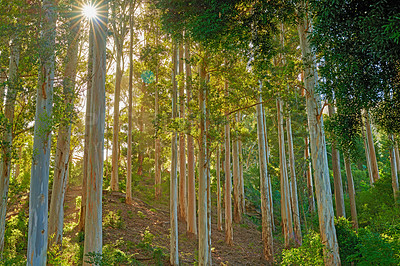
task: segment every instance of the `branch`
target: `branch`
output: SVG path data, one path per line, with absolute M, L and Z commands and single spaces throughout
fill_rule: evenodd
M 258 102 L 249 106 L 243 107 L 232 111 L 226 114 L 226 116 L 228 116 L 239 111 L 253 107 L 259 104 L 269 103 L 270 102 L 272 98 L 266 101 L 260 102 Z

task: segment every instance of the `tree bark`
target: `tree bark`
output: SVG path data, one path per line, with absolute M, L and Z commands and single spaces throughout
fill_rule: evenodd
M 355 229 L 358 229 L 358 223 L 356 206 L 355 193 L 354 184 L 351 169 L 351 164 L 350 159 L 346 156 L 344 156 L 345 165 L 347 180 L 348 186 L 348 190 L 350 202 L 351 214 L 352 218 L 353 226 Z
M 273 232 L 272 221 L 273 217 L 271 216 L 272 210 L 272 204 L 270 201 L 270 192 L 268 178 L 266 146 L 265 144 L 266 142 L 264 131 L 264 121 L 262 108 L 262 104 L 261 90 L 262 84 L 260 84 L 260 90 L 258 98 L 259 103 L 256 108 L 257 112 L 257 124 L 258 144 L 259 150 L 260 172 L 260 188 L 261 200 L 262 222 L 262 237 L 264 246 L 263 251 L 264 257 L 269 264 L 272 264 L 274 261 L 273 254 L 274 256 L 273 247 L 273 237 L 272 230 Z
M 51 146 L 51 125 L 53 94 L 54 73 L 55 55 L 55 39 L 56 35 L 57 5 L 56 1 L 50 0 L 44 0 L 42 6 L 41 12 L 43 17 L 39 49 L 40 62 L 38 79 L 35 122 L 34 131 L 34 139 L 32 160 L 31 177 L 29 199 L 29 222 L 28 235 L 27 264 L 36 265 L 46 265 L 47 253 L 48 231 L 48 195 L 49 169 Z
M 378 179 L 379 181 L 379 173 L 376 155 L 375 151 L 373 138 L 371 126 L 369 120 L 368 113 L 366 113 L 365 116 L 365 123 L 367 139 L 369 151 L 368 150 L 371 164 L 372 175 L 375 183 Z
M 11 165 L 13 141 L 13 134 L 12 130 L 14 122 L 14 118 L 15 102 L 17 94 L 18 78 L 19 80 L 18 70 L 20 54 L 20 44 L 19 39 L 16 35 L 12 41 L 10 49 L 9 71 L 8 84 L 5 106 L 4 115 L 7 123 L 6 125 L 6 129 L 3 133 L 2 142 L 2 155 L 0 163 L 0 214 L 0 254 L 2 254 L 4 246 L 6 216 L 6 212 L 8 197 L 10 176 L 11 172 Z M 19 173 L 19 170 L 15 172 L 17 178 Z M 19 163 L 17 168 L 19 169 Z
M 372 186 L 374 182 L 372 171 L 371 160 L 369 152 L 369 148 L 367 139 L 365 129 L 367 128 L 362 127 L 361 133 L 362 131 L 362 136 L 364 144 L 364 146 L 366 157 L 367 166 L 369 178 L 370 184 Z
M 318 79 L 315 63 L 315 56 L 311 48 L 308 37 L 312 30 L 310 15 L 306 9 L 303 17 L 299 18 L 298 28 L 305 75 L 306 102 L 306 106 L 308 118 L 308 124 L 310 136 L 311 156 L 314 169 L 314 177 L 319 218 L 319 224 L 322 242 L 326 248 L 324 259 L 325 265 L 340 265 L 339 249 L 336 234 L 336 230 L 334 224 L 334 213 L 332 203 L 332 198 L 330 186 L 330 182 L 324 131 L 323 126 L 322 112 L 320 105 L 320 96 L 315 90 Z M 303 8 L 307 7 L 304 1 L 301 4 Z
M 307 163 L 307 169 L 305 173 L 306 175 L 307 187 L 307 191 L 309 206 L 309 212 L 314 212 L 315 210 L 315 205 L 314 196 L 313 185 L 312 174 L 311 165 L 311 161 Z M 304 156 L 306 160 L 309 160 L 310 155 L 309 154 L 309 139 L 306 135 L 305 139 L 305 143 L 306 143 L 304 152 Z
M 230 125 L 228 112 L 226 110 L 225 114 L 226 118 L 225 133 L 225 240 L 228 245 L 233 245 L 233 235 L 232 218 L 231 191 L 232 185 L 230 165 L 231 164 L 230 153 Z M 229 93 L 228 88 L 228 84 L 226 80 L 225 85 L 225 94 L 227 97 Z
M 390 149 L 390 156 L 391 168 L 392 184 L 394 199 L 397 200 L 398 196 L 399 187 L 398 176 L 398 172 L 397 161 L 396 157 L 395 146 L 393 145 Z M 390 135 L 389 138 L 392 142 L 394 145 L 394 140 L 393 135 Z
M 187 221 L 187 194 L 186 187 L 187 189 L 186 180 L 186 156 L 185 149 L 186 151 L 185 142 L 185 133 L 181 132 L 179 134 L 179 162 L 180 160 L 179 167 L 180 167 L 179 174 L 179 216 L 183 221 Z M 178 82 L 179 92 L 179 117 L 183 122 L 185 118 L 185 89 L 183 80 L 184 76 L 184 70 L 183 72 L 184 67 L 183 62 L 184 62 L 183 58 L 184 54 L 183 44 L 180 44 L 179 47 L 179 75 L 180 77 Z
M 278 129 L 279 151 L 280 173 L 281 202 L 282 229 L 284 237 L 284 244 L 287 249 L 292 241 L 294 241 L 293 223 L 292 216 L 292 212 L 290 200 L 290 192 L 286 161 L 285 148 L 284 132 L 283 123 L 283 119 L 282 100 L 277 98 L 277 113 Z
M 207 187 L 208 181 L 207 166 L 208 162 L 207 153 L 207 135 L 206 128 L 207 130 L 206 111 L 206 100 L 205 100 L 207 91 L 206 78 L 206 67 L 204 61 L 200 63 L 199 75 L 200 74 L 199 106 L 200 110 L 200 128 L 199 151 L 199 265 L 211 265 L 209 254 L 209 242 L 208 213 L 208 185 Z
M 132 201 L 132 145 L 133 113 L 133 79 L 133 37 L 134 33 L 133 24 L 134 23 L 133 18 L 134 11 L 133 10 L 133 4 L 131 1 L 130 6 L 130 33 L 129 56 L 129 71 L 128 106 L 128 123 L 127 158 L 127 162 L 126 197 L 126 203 L 131 205 Z M 156 166 L 155 170 L 157 176 L 158 169 L 157 152 L 159 152 L 157 149 L 157 139 L 156 141 L 155 160 Z M 157 107 L 158 101 L 157 97 L 158 95 L 157 87 L 156 90 L 156 118 L 157 120 L 158 105 Z
M 179 265 L 178 242 L 178 215 L 177 211 L 178 205 L 178 178 L 177 173 L 178 169 L 177 133 L 175 130 L 172 134 L 171 143 L 171 165 L 170 188 L 170 221 L 171 227 L 170 250 L 170 265 Z M 173 61 L 172 82 L 173 86 L 172 93 L 172 121 L 178 117 L 177 104 L 177 72 L 178 72 L 177 53 L 178 48 L 177 48 L 176 44 L 173 44 L 173 56 L 172 63 Z
M 221 192 L 220 173 L 220 145 L 218 145 L 218 147 L 216 157 L 216 168 L 217 186 L 217 227 L 219 231 L 222 231 L 223 230 L 222 225 L 222 219 L 221 200 Z
M 82 194 L 80 214 L 80 219 L 78 227 L 78 231 L 84 231 L 85 226 L 86 210 L 87 194 L 88 168 L 89 140 L 89 136 L 91 116 L 91 107 L 92 89 L 93 67 L 93 49 L 94 43 L 93 28 L 92 23 L 90 23 L 89 36 L 89 41 L 88 48 L 89 46 L 88 63 L 88 76 L 87 80 L 86 101 L 85 125 L 84 146 L 83 166 L 82 181 Z
M 240 223 L 241 221 L 242 216 L 240 204 L 239 200 L 240 188 L 239 190 L 240 183 L 239 179 L 240 177 L 239 156 L 238 151 L 239 153 L 239 147 L 238 143 L 237 136 L 233 139 L 232 144 L 232 157 L 233 179 L 233 192 L 234 198 L 233 196 L 234 208 L 234 222 L 236 223 Z
M 103 161 L 105 118 L 105 91 L 106 69 L 106 51 L 108 12 L 108 1 L 100 1 L 97 7 L 99 16 L 93 23 L 93 33 L 97 40 L 93 44 L 93 74 L 91 91 L 91 99 L 89 136 L 87 193 L 85 225 L 84 252 L 84 256 L 90 252 L 102 253 L 102 196 L 103 174 Z M 83 264 L 88 266 L 88 263 Z
M 187 227 L 187 231 L 192 234 L 197 235 L 196 209 L 196 201 L 195 178 L 195 163 L 194 142 L 193 137 L 189 134 L 187 134 L 187 138 L 188 168 L 188 179 L 187 202 L 188 208 L 187 215 L 188 213 Z M 185 65 L 186 71 L 186 85 L 187 99 L 188 112 L 191 113 L 190 104 L 189 104 L 192 98 L 192 81 L 191 64 L 187 60 Z M 185 43 L 185 59 L 190 61 L 190 50 L 189 43 Z M 192 121 L 188 121 L 190 122 L 189 128 L 189 132 L 192 125 Z
M 73 117 L 74 108 L 75 92 L 74 94 L 78 55 L 79 43 L 80 20 L 76 19 L 77 10 L 74 11 L 71 17 L 69 42 L 69 46 L 67 51 L 63 85 L 63 92 L 65 108 L 62 120 L 59 128 L 55 158 L 54 176 L 50 206 L 48 230 L 49 246 L 58 245 L 61 249 L 62 241 L 64 214 L 64 202 L 65 190 L 68 180 L 68 167 L 70 160 L 70 148 L 71 130 L 72 124 L 71 117 Z
M 396 162 L 398 176 L 400 173 L 400 155 L 399 150 L 398 143 L 396 140 L 395 145 L 394 150 L 395 148 Z
M 288 139 L 289 162 L 291 178 L 291 192 L 292 198 L 291 197 L 293 217 L 294 230 L 296 246 L 301 246 L 302 242 L 302 238 L 300 222 L 300 218 L 298 202 L 297 187 L 297 183 L 295 169 L 295 162 L 293 144 L 292 132 L 291 123 L 291 117 L 289 112 L 286 122 L 287 137 Z
M 239 204 L 240 210 L 242 215 L 245 215 L 245 198 L 244 185 L 243 166 L 243 156 L 242 141 L 240 137 L 238 141 L 239 153 Z M 239 120 L 241 115 L 239 114 L 239 116 L 238 114 Z
M 345 208 L 343 194 L 343 190 L 341 173 L 340 166 L 340 157 L 339 152 L 336 147 L 336 141 L 334 136 L 331 141 L 332 155 L 332 165 L 334 184 L 334 191 L 337 217 L 346 217 L 345 212 Z M 331 104 L 328 107 L 329 112 L 329 116 L 333 116 L 334 114 L 334 108 Z

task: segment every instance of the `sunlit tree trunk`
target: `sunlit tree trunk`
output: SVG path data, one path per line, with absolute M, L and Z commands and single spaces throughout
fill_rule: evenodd
M 241 207 L 238 205 L 240 204 L 239 200 L 240 188 L 239 189 L 240 184 L 239 177 L 240 179 L 239 154 L 239 148 L 237 136 L 233 139 L 232 144 L 232 157 L 233 179 L 233 191 L 234 213 L 234 222 L 236 223 L 240 223 L 242 218 Z
M 161 181 L 162 183 L 161 174 L 161 164 L 162 166 L 161 157 L 161 140 L 159 134 L 159 120 L 160 122 L 159 115 L 159 87 L 158 83 L 159 75 L 159 60 L 157 55 L 156 76 L 155 97 L 155 198 L 160 200 L 161 196 Z M 158 45 L 158 37 L 156 40 L 156 44 Z M 157 32 L 157 38 L 158 36 L 158 30 Z
M 90 23 L 89 36 L 89 41 L 88 45 L 89 49 L 88 60 L 88 75 L 87 79 L 86 102 L 85 124 L 84 147 L 83 163 L 82 180 L 82 194 L 80 214 L 80 219 L 78 227 L 78 231 L 84 231 L 85 225 L 86 212 L 87 194 L 88 165 L 89 141 L 89 135 L 91 116 L 92 83 L 93 73 L 93 47 L 94 43 L 93 29 L 92 23 Z
M 289 247 L 290 244 L 294 239 L 293 227 L 292 212 L 290 200 L 290 192 L 288 176 L 287 170 L 284 134 L 283 121 L 282 99 L 277 99 L 277 113 L 278 129 L 279 151 L 280 173 L 281 202 L 282 229 L 283 230 L 284 240 L 285 247 Z
M 291 123 L 291 117 L 289 112 L 286 122 L 286 126 L 288 142 L 289 164 L 290 168 L 291 180 L 291 194 L 292 210 L 293 216 L 294 230 L 296 245 L 299 246 L 302 244 L 302 237 L 300 223 L 300 216 L 298 202 L 297 187 L 297 183 L 295 169 L 295 161 L 294 154 L 293 141 Z
M 230 165 L 231 165 L 230 152 L 231 148 L 230 147 L 230 130 L 229 115 L 227 111 L 225 113 L 226 118 L 225 133 L 225 240 L 228 245 L 233 245 L 233 235 L 232 218 L 231 191 L 232 185 Z M 229 93 L 228 88 L 228 84 L 226 80 L 225 85 L 225 94 L 227 97 Z
M 36 112 L 35 119 L 33 153 L 32 158 L 31 177 L 29 199 L 29 224 L 28 235 L 27 264 L 36 265 L 46 265 L 47 253 L 48 231 L 48 195 L 49 169 L 51 145 L 51 125 L 53 97 L 54 70 L 55 58 L 55 39 L 56 35 L 57 5 L 56 1 L 48 0 L 44 0 L 42 4 L 41 14 L 43 19 L 40 39 L 39 52 L 40 62 L 37 89 Z
M 187 231 L 192 234 L 197 235 L 196 207 L 196 201 L 195 178 L 195 163 L 194 142 L 193 137 L 189 134 L 187 134 L 188 172 L 187 201 L 188 209 L 187 213 L 188 217 L 187 222 Z M 186 75 L 186 83 L 187 103 L 189 112 L 191 112 L 190 106 L 190 102 L 192 98 L 192 80 L 191 65 L 189 61 L 186 61 L 185 65 Z M 185 43 L 185 59 L 190 61 L 190 48 L 189 43 Z M 191 120 L 190 122 L 189 133 L 191 126 Z
M 311 167 L 311 162 L 308 162 L 306 168 L 307 168 L 305 172 L 307 184 L 307 192 L 309 207 L 309 211 L 314 213 L 315 209 L 314 193 L 313 188 L 312 172 Z M 305 160 L 309 160 L 310 159 L 309 150 L 309 139 L 306 135 L 305 139 L 305 143 L 304 156 Z
M 18 159 L 16 164 L 15 165 L 14 178 L 18 178 L 20 173 L 20 168 L 21 164 L 20 163 L 22 159 L 22 146 L 21 146 L 17 149 L 19 149 L 18 155 Z
M 133 121 L 132 123 L 133 115 L 133 108 L 132 104 L 133 98 L 133 41 L 134 30 L 133 25 L 133 4 L 131 1 L 130 6 L 130 33 L 129 56 L 129 74 L 128 109 L 128 123 L 127 158 L 127 162 L 126 197 L 126 203 L 128 204 L 132 203 L 132 142 L 132 137 Z M 159 152 L 157 149 L 157 139 L 156 142 L 155 158 L 156 168 L 156 176 L 158 169 L 157 152 Z M 157 103 L 158 105 L 158 91 L 156 91 L 156 109 L 158 108 Z M 157 118 L 157 110 L 156 111 L 156 120 Z
M 177 132 L 175 130 L 172 134 L 171 142 L 171 165 L 170 188 L 170 222 L 171 226 L 170 249 L 170 265 L 179 265 L 178 242 L 178 215 L 177 211 L 178 207 L 178 178 L 177 174 L 178 168 Z M 172 82 L 173 86 L 172 93 L 172 120 L 176 119 L 178 116 L 177 106 L 178 102 L 177 91 L 177 80 L 178 64 L 177 59 L 178 53 L 177 51 L 178 49 L 176 44 L 174 44 L 173 51 L 173 56 L 172 63 L 173 61 Z
M 20 43 L 18 37 L 14 37 L 11 44 L 9 66 L 9 71 L 8 84 L 5 107 L 4 114 L 7 123 L 2 139 L 2 146 L 0 166 L 0 242 L 0 253 L 3 253 L 5 232 L 6 212 L 8 197 L 12 155 L 13 139 L 13 134 L 12 130 L 14 121 L 15 102 L 18 88 L 18 78 L 19 80 L 18 70 L 20 54 Z
M 93 48 L 93 74 L 91 91 L 91 98 L 89 140 L 88 161 L 87 192 L 84 247 L 84 256 L 90 252 L 102 253 L 102 200 L 103 168 L 104 133 L 105 125 L 105 90 L 106 68 L 106 52 L 108 5 L 107 0 L 98 2 L 98 18 L 93 21 L 93 33 L 95 37 Z M 88 265 L 86 262 L 84 265 Z
M 217 186 L 217 227 L 219 231 L 222 231 L 223 230 L 222 225 L 222 219 L 221 200 L 221 192 L 220 173 L 220 149 L 221 151 L 220 146 L 219 144 L 218 147 L 216 155 L 216 168 Z
M 183 221 L 187 221 L 187 195 L 186 190 L 187 186 L 186 181 L 186 160 L 185 133 L 181 132 L 179 135 L 179 180 L 179 216 Z M 184 75 L 184 61 L 183 56 L 184 58 L 184 53 L 183 44 L 180 44 L 179 47 L 179 75 L 180 77 L 178 82 L 179 90 L 179 116 L 182 120 L 185 119 L 185 98 Z
M 352 217 L 353 227 L 358 230 L 358 223 L 356 206 L 355 193 L 354 184 L 351 169 L 351 164 L 350 159 L 346 156 L 344 156 L 345 167 L 346 171 L 348 190 L 350 202 L 351 215 Z
M 370 184 L 372 186 L 374 182 L 372 171 L 371 160 L 369 153 L 368 141 L 367 140 L 365 129 L 363 126 L 361 132 L 362 132 L 362 136 L 364 145 L 364 147 L 366 158 L 368 172 Z
M 273 217 L 271 216 L 272 208 L 269 185 L 268 178 L 266 146 L 265 144 L 266 142 L 264 131 L 264 123 L 261 92 L 261 83 L 260 85 L 260 90 L 258 98 L 257 113 L 257 129 L 259 154 L 260 170 L 260 187 L 261 201 L 262 223 L 262 238 L 264 247 L 263 250 L 264 257 L 268 263 L 272 264 L 274 260 L 273 255 L 274 255 L 273 248 L 273 236 L 272 232 L 273 230 L 272 221 Z
M 398 142 L 396 141 L 394 149 L 395 149 L 396 162 L 397 170 L 398 175 L 400 175 L 400 155 L 399 151 Z
M 343 195 L 343 190 L 341 173 L 340 166 L 340 157 L 339 152 L 336 148 L 336 143 L 335 136 L 334 136 L 331 141 L 332 157 L 332 165 L 334 184 L 334 191 L 337 217 L 346 217 L 345 212 L 344 200 Z M 331 104 L 328 107 L 329 112 L 329 116 L 333 116 L 334 114 L 334 108 Z
M 369 151 L 368 149 L 371 166 L 372 174 L 372 176 L 375 183 L 379 178 L 379 173 L 376 155 L 375 151 L 373 138 L 372 131 L 369 119 L 369 116 L 367 112 L 365 115 L 365 121 L 366 133 L 368 145 Z
M 59 128 L 55 158 L 54 176 L 50 206 L 48 231 L 49 243 L 50 247 L 57 243 L 61 248 L 64 217 L 64 203 L 65 189 L 67 185 L 68 177 L 68 167 L 70 159 L 71 120 L 74 110 L 76 69 L 77 67 L 80 21 L 76 19 L 77 10 L 75 9 L 71 17 L 70 28 L 69 45 L 67 52 L 63 84 L 63 92 L 65 108 L 64 111 L 64 116 L 60 124 Z
M 200 113 L 200 123 L 199 156 L 198 155 L 199 161 L 199 217 L 199 265 L 211 265 L 209 254 L 209 242 L 208 213 L 208 192 L 207 194 L 208 186 L 207 187 L 208 181 L 207 166 L 208 162 L 207 153 L 207 135 L 206 128 L 207 130 L 206 111 L 206 95 L 207 91 L 206 76 L 206 67 L 204 61 L 200 63 L 199 75 L 200 73 L 199 105 Z
M 245 200 L 244 185 L 243 166 L 243 156 L 242 141 L 240 137 L 239 138 L 238 142 L 239 152 L 239 207 L 242 215 L 246 214 L 245 213 Z M 238 122 L 240 121 L 240 117 L 241 115 L 239 113 L 238 118 Z
M 397 163 L 396 154 L 395 150 L 395 146 L 393 145 L 390 149 L 390 156 L 391 168 L 392 184 L 393 192 L 395 200 L 397 199 L 398 195 L 397 195 L 399 190 L 398 173 L 397 168 L 398 170 Z M 393 135 L 390 135 L 389 137 L 393 144 L 394 144 L 394 140 Z
M 324 261 L 326 265 L 340 265 L 339 249 L 336 234 L 336 230 L 334 224 L 334 213 L 333 208 L 326 148 L 321 107 L 320 106 L 321 101 L 320 96 L 315 90 L 318 79 L 314 56 L 308 37 L 312 30 L 310 15 L 305 8 L 308 2 L 301 2 L 301 7 L 305 11 L 299 19 L 298 29 L 300 40 L 300 45 L 304 68 L 304 83 L 306 91 L 306 105 L 308 120 L 308 125 L 310 136 L 311 155 L 314 171 L 314 178 L 318 210 L 319 224 L 322 243 L 325 245 L 327 251 L 324 252 Z

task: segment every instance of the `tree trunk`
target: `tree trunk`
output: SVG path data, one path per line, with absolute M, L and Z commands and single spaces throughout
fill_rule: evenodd
M 187 222 L 187 231 L 192 234 L 197 235 L 196 209 L 196 201 L 195 178 L 195 169 L 194 146 L 194 142 L 193 137 L 189 134 L 187 134 L 188 172 L 188 178 L 187 201 L 188 209 L 187 213 L 188 217 Z M 185 65 L 186 71 L 186 87 L 188 110 L 191 114 L 190 103 L 192 96 L 192 81 L 191 64 L 187 60 Z M 188 42 L 185 45 L 185 59 L 188 60 L 190 59 L 190 48 Z M 191 122 L 190 120 L 189 132 L 190 132 Z
M 238 205 L 240 204 L 239 199 L 239 194 L 240 192 L 239 187 L 240 183 L 239 178 L 240 173 L 239 162 L 239 153 L 238 155 L 239 149 L 237 137 L 237 136 L 233 139 L 232 144 L 232 157 L 233 179 L 233 187 L 234 215 L 234 222 L 236 223 L 240 223 L 242 218 L 241 207 Z
M 106 61 L 107 20 L 108 14 L 108 1 L 103 1 L 98 4 L 98 11 L 99 15 L 97 20 L 93 21 L 93 33 L 96 38 L 93 47 L 93 74 L 91 92 L 91 105 L 90 112 L 91 116 L 90 123 L 89 136 L 87 193 L 85 225 L 84 252 L 84 256 L 90 252 L 102 253 L 102 200 L 103 168 L 104 133 L 105 125 L 105 99 Z M 88 265 L 86 262 L 84 265 Z
M 0 203 L 0 254 L 2 254 L 4 246 L 6 215 L 6 210 L 7 206 L 11 166 L 13 139 L 13 133 L 12 131 L 14 119 L 15 102 L 17 94 L 18 78 L 19 80 L 18 70 L 20 54 L 20 43 L 18 37 L 14 37 L 11 44 L 10 50 L 9 73 L 7 93 L 4 114 L 5 118 L 7 122 L 5 131 L 3 133 L 2 142 L 3 149 L 0 164 L 0 196 L 1 194 Z
M 373 185 L 374 181 L 372 171 L 371 160 L 369 152 L 369 148 L 367 139 L 365 129 L 363 126 L 361 131 L 364 144 L 364 146 L 366 157 L 367 166 L 370 183 L 371 187 Z
M 32 160 L 31 177 L 29 199 L 29 224 L 28 235 L 27 264 L 36 265 L 46 265 L 47 253 L 48 231 L 48 195 L 49 169 L 51 146 L 51 125 L 53 94 L 54 73 L 55 55 L 55 37 L 56 35 L 57 5 L 56 1 L 48 0 L 44 0 L 42 6 L 41 14 L 44 19 L 41 30 L 39 55 L 40 61 L 37 90 L 36 111 L 34 131 L 34 139 Z
M 69 46 L 67 51 L 63 85 L 63 92 L 65 108 L 62 120 L 59 128 L 55 158 L 54 176 L 50 206 L 48 232 L 49 242 L 49 246 L 58 245 L 61 249 L 64 217 L 64 206 L 65 187 L 67 186 L 68 176 L 68 168 L 70 157 L 71 121 L 71 117 L 73 117 L 74 108 L 75 92 L 74 93 L 77 66 L 79 43 L 80 20 L 77 20 L 75 16 L 78 12 L 75 9 L 70 24 L 71 26 L 69 40 Z
M 199 71 L 200 73 L 199 107 L 200 109 L 200 128 L 199 151 L 199 221 L 199 265 L 211 265 L 211 261 L 209 261 L 209 246 L 208 209 L 208 194 L 207 192 L 208 188 L 207 183 L 208 185 L 207 164 L 208 164 L 207 151 L 207 135 L 206 128 L 207 130 L 206 117 L 206 100 L 205 100 L 207 91 L 205 61 L 201 62 Z
M 283 123 L 283 119 L 282 100 L 277 98 L 277 113 L 278 129 L 279 151 L 280 173 L 281 202 L 282 229 L 284 237 L 284 244 L 287 249 L 292 241 L 294 241 L 293 223 L 292 216 L 292 212 L 290 200 L 290 192 L 286 161 L 285 148 L 284 132 Z
M 339 152 L 336 148 L 336 141 L 334 136 L 331 141 L 332 153 L 332 165 L 334 184 L 334 191 L 337 217 L 346 217 L 345 212 L 344 200 L 343 195 L 343 190 L 341 173 L 340 166 L 340 157 Z M 334 114 L 334 108 L 331 104 L 328 107 L 329 112 L 329 116 L 332 117 Z
M 400 155 L 399 150 L 398 143 L 396 140 L 395 145 L 394 150 L 395 148 L 396 162 L 398 176 L 400 173 Z
M 14 178 L 17 179 L 19 177 L 20 173 L 20 163 L 22 159 L 22 146 L 21 146 L 17 149 L 19 149 L 18 155 L 18 159 L 16 165 L 15 163 L 15 167 Z
M 132 130 L 133 108 L 132 104 L 133 98 L 133 44 L 134 37 L 133 39 L 134 32 L 133 25 L 133 4 L 131 1 L 130 6 L 130 33 L 129 56 L 129 81 L 128 104 L 128 123 L 127 158 L 127 169 L 126 192 L 126 203 L 131 205 L 132 201 Z M 156 142 L 155 159 L 156 167 L 155 171 L 157 175 L 158 167 L 158 161 L 157 152 L 159 152 L 157 149 L 157 139 Z M 158 98 L 157 100 L 158 92 L 156 87 L 156 109 L 158 108 L 157 103 L 158 105 Z M 156 120 L 157 118 L 157 114 L 158 110 L 156 110 Z M 158 179 L 156 175 L 156 180 Z
M 394 146 L 390 148 L 390 156 L 391 168 L 392 184 L 393 192 L 395 200 L 397 200 L 398 195 L 397 195 L 399 190 L 398 173 L 397 168 L 398 170 L 397 163 L 396 154 L 395 150 L 395 146 L 393 145 Z M 392 142 L 393 144 L 394 142 L 394 140 L 393 135 L 390 135 L 389 137 Z
M 89 46 L 88 63 L 88 76 L 87 80 L 86 101 L 85 125 L 84 146 L 83 166 L 82 181 L 82 194 L 80 214 L 80 219 L 78 227 L 78 231 L 84 231 L 85 225 L 86 212 L 87 192 L 88 167 L 89 139 L 89 135 L 91 116 L 92 116 L 91 111 L 91 107 L 92 89 L 93 67 L 93 48 L 94 44 L 93 27 L 92 23 L 90 23 L 89 36 L 89 41 L 88 48 Z
M 114 104 L 113 133 L 112 156 L 112 172 L 110 184 L 112 191 L 118 191 L 119 189 L 118 165 L 119 153 L 119 109 L 120 95 L 122 75 L 121 62 L 123 54 L 122 40 L 119 40 L 119 35 L 118 37 L 116 32 L 114 35 L 114 40 L 116 47 L 116 76 L 114 96 Z
M 306 177 L 307 185 L 307 191 L 309 206 L 309 212 L 314 212 L 315 210 L 315 205 L 314 196 L 313 185 L 312 174 L 311 165 L 311 161 L 307 163 Z M 306 135 L 305 139 L 305 143 L 304 158 L 307 160 L 309 160 L 310 155 L 309 154 L 309 139 Z
M 349 198 L 350 202 L 351 213 L 353 225 L 354 229 L 358 229 L 358 223 L 356 206 L 355 193 L 354 184 L 351 169 L 351 164 L 350 159 L 346 156 L 344 156 L 344 159 L 346 172 L 348 187 Z
M 140 140 L 138 143 L 138 167 L 137 172 L 138 176 L 142 176 L 143 172 L 143 163 L 144 157 L 142 143 Z M 144 128 L 143 117 L 145 110 L 143 103 L 142 104 L 141 108 L 140 106 L 140 111 L 138 119 L 138 127 L 141 137 L 143 134 Z M 146 86 L 144 82 L 142 82 L 142 90 L 144 93 L 145 89 L 145 85 Z
M 175 130 L 172 134 L 171 142 L 171 165 L 170 188 L 170 221 L 171 227 L 170 250 L 170 265 L 179 265 L 178 242 L 178 212 L 177 214 L 178 196 L 177 172 L 178 164 L 177 137 L 177 133 Z M 172 93 L 172 121 L 178 117 L 177 106 L 177 73 L 178 69 L 177 56 L 177 47 L 174 43 L 173 52 L 173 63 L 172 82 L 173 86 Z
M 239 205 L 241 213 L 243 216 L 245 213 L 245 198 L 244 185 L 243 166 L 243 156 L 242 141 L 239 137 L 238 143 L 239 151 Z M 240 113 L 238 117 L 242 116 L 240 115 Z
M 179 216 L 182 221 L 187 221 L 187 196 L 186 187 L 187 189 L 186 180 L 186 165 L 185 142 L 185 133 L 181 132 L 179 134 L 179 162 L 180 160 L 179 167 L 180 167 L 179 174 Z M 184 74 L 183 68 L 184 68 L 183 61 L 184 51 L 182 43 L 179 46 L 179 74 L 180 78 L 178 83 L 179 87 L 179 116 L 184 122 L 185 116 L 185 89 L 183 80 Z
M 221 200 L 221 193 L 220 174 L 220 145 L 218 145 L 218 147 L 216 157 L 216 168 L 217 186 L 217 227 L 219 231 L 222 231 L 223 230 L 222 225 L 222 219 Z
M 297 246 L 301 246 L 302 242 L 302 238 L 300 222 L 300 218 L 298 202 L 297 187 L 297 183 L 295 169 L 295 162 L 293 144 L 292 132 L 291 123 L 291 117 L 289 113 L 286 122 L 286 126 L 288 142 L 289 164 L 290 168 L 291 180 L 291 188 L 292 194 L 291 192 L 292 198 L 291 197 L 292 207 L 294 227 L 295 241 Z
M 268 178 L 266 147 L 266 141 L 264 131 L 264 120 L 263 116 L 261 90 L 262 84 L 260 84 L 260 90 L 258 98 L 257 113 L 257 124 L 258 144 L 259 150 L 260 172 L 260 188 L 261 200 L 262 222 L 262 238 L 264 247 L 263 250 L 264 257 L 268 263 L 272 264 L 274 261 L 273 254 L 273 237 L 272 230 L 273 232 L 272 221 L 273 217 L 271 216 L 272 210 L 272 204 L 270 201 L 270 192 Z
M 375 183 L 379 178 L 379 173 L 376 155 L 375 151 L 373 138 L 371 126 L 369 120 L 369 116 L 366 112 L 365 117 L 365 123 L 367 139 L 369 151 L 368 150 L 371 164 L 372 175 Z
M 308 11 L 306 10 L 303 17 L 299 19 L 298 29 L 303 60 L 305 76 L 306 102 L 306 106 L 308 118 L 308 124 L 310 136 L 311 156 L 314 169 L 314 178 L 318 208 L 319 224 L 322 242 L 329 252 L 324 251 L 324 261 L 326 265 L 340 265 L 339 249 L 336 234 L 336 230 L 334 224 L 334 213 L 332 203 L 332 198 L 330 186 L 330 182 L 324 131 L 323 126 L 322 112 L 320 105 L 320 96 L 315 90 L 318 78 L 315 63 L 315 57 L 312 51 L 308 36 L 312 28 Z M 307 5 L 302 1 L 303 8 Z
M 226 118 L 225 133 L 225 240 L 228 245 L 233 245 L 233 231 L 232 222 L 231 189 L 232 183 L 230 166 L 231 162 L 230 155 L 230 129 L 229 116 L 227 110 L 225 113 Z M 225 94 L 227 97 L 229 93 L 228 88 L 228 84 L 226 80 L 225 85 Z

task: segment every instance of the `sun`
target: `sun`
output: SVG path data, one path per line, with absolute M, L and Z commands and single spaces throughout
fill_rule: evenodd
M 83 9 L 82 14 L 88 18 L 91 19 L 96 17 L 97 15 L 97 11 L 95 7 L 90 4 L 87 4 L 83 6 Z

